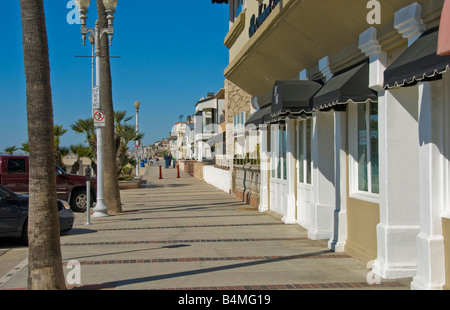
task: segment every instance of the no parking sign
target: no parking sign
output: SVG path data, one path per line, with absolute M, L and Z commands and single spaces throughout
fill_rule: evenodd
M 105 114 L 104 110 L 96 109 L 93 114 L 94 122 L 94 127 L 98 128 L 99 127 L 105 127 Z

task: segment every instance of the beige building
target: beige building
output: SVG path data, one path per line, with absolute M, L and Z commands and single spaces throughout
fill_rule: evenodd
M 450 286 L 450 199 L 448 195 L 450 188 L 450 129 L 448 125 L 450 118 L 450 78 L 449 74 L 450 58 L 436 55 L 437 36 L 444 0 L 398 0 L 394 1 L 326 0 L 212 0 L 213 3 L 227 3 L 230 8 L 230 29 L 224 40 L 230 55 L 229 65 L 224 71 L 227 82 L 245 95 L 250 104 L 239 108 L 228 99 L 226 111 L 248 109 L 246 125 L 257 125 L 261 157 L 260 210 L 278 212 L 286 224 L 298 224 L 307 229 L 310 239 L 327 239 L 331 250 L 344 252 L 373 264 L 374 273 L 383 278 L 412 278 L 411 287 L 417 289 L 442 289 Z M 260 104 L 256 114 L 251 109 L 252 98 Z

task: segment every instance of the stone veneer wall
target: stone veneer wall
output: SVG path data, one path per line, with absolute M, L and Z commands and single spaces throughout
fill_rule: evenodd
M 260 196 L 260 166 L 240 165 L 235 165 L 233 172 L 233 190 L 235 197 L 248 204 L 256 208 L 259 206 Z
M 226 154 L 232 158 L 234 154 L 234 140 L 233 131 L 228 129 L 233 129 L 233 125 L 234 115 L 235 115 L 241 112 L 246 112 L 250 114 L 251 96 L 233 83 L 229 80 L 225 80 L 225 100 L 226 104 L 225 109 L 225 117 L 227 129 L 226 134 Z

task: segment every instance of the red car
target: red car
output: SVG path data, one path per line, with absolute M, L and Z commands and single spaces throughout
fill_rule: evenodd
M 5 186 L 16 193 L 24 194 L 28 194 L 29 172 L 29 156 L 4 155 L 0 155 L 0 184 Z M 57 198 L 69 202 L 71 209 L 75 212 L 85 212 L 86 210 L 87 199 L 86 190 L 86 180 L 85 176 L 69 174 L 64 171 L 60 167 L 56 166 L 55 171 L 57 187 Z M 91 191 L 92 203 L 96 200 L 96 180 L 90 181 L 91 187 Z

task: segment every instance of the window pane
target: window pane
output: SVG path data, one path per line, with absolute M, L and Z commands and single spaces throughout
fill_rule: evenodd
M 371 180 L 372 184 L 371 185 L 372 193 L 379 193 L 379 167 L 378 160 L 379 156 L 378 149 L 378 110 L 377 103 L 371 103 L 370 106 L 370 148 L 371 152 L 370 156 L 371 170 Z
M 277 169 L 277 178 L 280 179 L 281 177 L 281 159 L 282 141 L 282 131 L 280 128 L 278 131 L 278 152 Z
M 367 138 L 366 123 L 365 112 L 366 110 L 364 102 L 363 104 L 358 104 L 358 121 L 357 119 L 358 125 L 358 189 L 362 191 L 368 191 L 368 175 L 367 166 L 368 162 L 367 157 Z
M 26 174 L 26 168 L 25 159 L 8 159 L 8 174 Z
M 282 132 L 282 152 L 283 170 L 283 179 L 286 180 L 287 178 L 287 163 L 286 156 L 287 150 L 286 127 L 283 127 Z
M 271 162 L 272 164 L 272 178 L 275 178 L 276 174 L 276 163 L 277 157 L 275 153 L 276 149 L 275 146 L 274 146 L 272 150 Z M 275 128 L 271 127 L 271 137 L 272 135 L 271 143 L 273 142 L 274 145 L 276 145 L 276 139 L 275 132 L 276 134 Z
M 311 155 L 311 147 L 312 131 L 311 127 L 312 125 L 312 121 L 311 119 L 307 119 L 306 124 L 306 183 L 311 184 L 311 162 L 312 164 Z
M 298 139 L 299 155 L 298 162 L 299 166 L 298 177 L 298 182 L 303 183 L 304 183 L 304 162 L 305 158 L 304 137 L 304 131 L 305 133 L 304 126 L 304 122 L 300 122 L 299 127 Z

